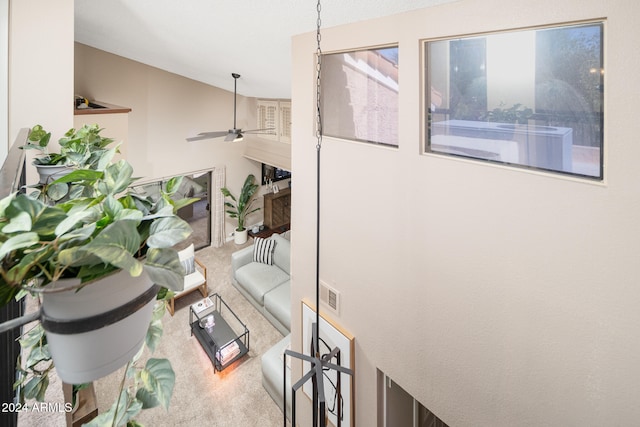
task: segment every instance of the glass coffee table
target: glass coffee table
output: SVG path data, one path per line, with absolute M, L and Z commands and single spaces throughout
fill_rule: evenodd
M 215 293 L 190 306 L 189 322 L 191 329 L 191 335 L 195 336 L 211 360 L 214 368 L 214 373 L 224 369 L 249 352 L 249 331 L 247 327 L 229 307 L 219 294 Z

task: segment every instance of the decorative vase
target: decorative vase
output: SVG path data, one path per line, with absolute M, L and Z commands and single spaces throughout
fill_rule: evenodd
M 240 231 L 236 228 L 234 235 L 234 240 L 235 244 L 242 244 L 246 243 L 248 234 L 248 230 L 245 228 L 244 230 Z
M 39 184 L 48 184 L 59 178 L 68 174 L 74 170 L 66 165 L 41 165 L 34 163 L 33 164 L 36 168 L 39 175 Z
M 140 277 L 131 277 L 127 271 L 119 271 L 86 285 L 79 290 L 75 289 L 43 294 L 41 321 L 46 334 L 48 344 L 58 375 L 63 382 L 74 384 L 88 383 L 111 373 L 127 363 L 140 349 L 144 342 L 153 311 L 155 300 L 159 287 L 153 283 L 144 271 Z M 49 284 L 46 289 L 66 289 L 80 283 L 78 279 L 66 279 Z

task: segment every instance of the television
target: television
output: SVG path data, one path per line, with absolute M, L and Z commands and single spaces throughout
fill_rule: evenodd
M 264 185 L 268 184 L 269 180 L 273 183 L 279 181 L 291 178 L 291 172 L 286 170 L 262 163 L 262 179 L 261 183 Z

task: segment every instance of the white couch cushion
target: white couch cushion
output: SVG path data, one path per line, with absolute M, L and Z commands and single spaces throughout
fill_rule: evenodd
M 196 270 L 195 272 L 184 277 L 184 287 L 182 291 L 175 293 L 180 294 L 190 290 L 205 283 L 205 278 L 200 272 Z
M 289 275 L 274 265 L 272 266 L 260 263 L 253 262 L 243 266 L 236 271 L 235 275 L 239 286 L 243 288 L 259 305 L 264 305 L 264 295 L 276 287 L 290 279 Z
M 274 264 L 279 267 L 288 274 L 290 273 L 290 241 L 284 238 L 277 234 L 271 235 L 271 238 L 276 241 L 273 260 Z
M 287 281 L 264 295 L 264 307 L 270 314 L 282 324 L 286 326 L 290 329 L 291 321 L 291 298 L 290 281 Z
M 290 347 L 290 340 L 291 336 L 287 335 L 270 349 L 265 352 L 261 358 L 262 376 L 262 385 L 281 410 L 283 410 L 283 396 L 284 392 L 283 387 L 283 365 L 284 351 Z M 287 406 L 286 410 L 287 418 L 291 419 L 291 407 L 292 403 L 291 394 L 291 382 L 290 363 L 287 363 L 286 374 Z M 287 362 L 290 362 L 290 357 L 287 357 Z

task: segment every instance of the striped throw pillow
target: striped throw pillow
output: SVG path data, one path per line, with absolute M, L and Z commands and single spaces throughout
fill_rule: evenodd
M 185 275 L 193 274 L 196 270 L 195 265 L 195 261 L 194 246 L 192 243 L 190 246 L 180 251 L 178 254 L 179 259 L 185 271 Z
M 276 242 L 275 240 L 256 237 L 254 240 L 253 261 L 270 265 L 273 265 L 273 255 L 275 247 Z

